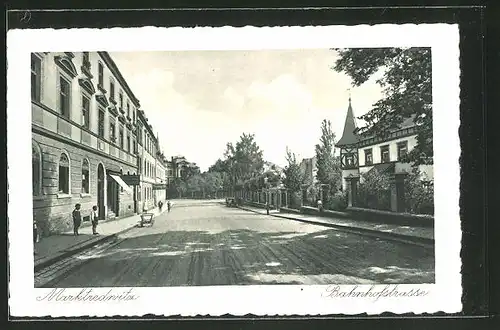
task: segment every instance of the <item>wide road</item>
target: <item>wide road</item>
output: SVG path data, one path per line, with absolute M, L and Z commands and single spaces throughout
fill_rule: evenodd
M 185 202 L 175 204 L 171 212 L 157 217 L 154 226 L 133 229 L 120 236 L 116 242 L 80 254 L 72 258 L 72 265 L 41 286 L 48 287 L 57 287 L 176 286 L 266 284 L 359 284 L 382 283 L 434 283 L 434 256 L 432 251 L 422 247 L 352 234 L 325 227 L 257 214 L 235 208 L 229 208 L 214 202 Z

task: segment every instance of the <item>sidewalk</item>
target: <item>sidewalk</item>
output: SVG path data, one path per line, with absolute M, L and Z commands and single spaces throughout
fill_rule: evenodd
M 290 213 L 286 213 L 273 210 L 269 214 L 275 217 L 298 221 L 335 228 L 341 230 L 349 232 L 382 238 L 396 240 L 426 246 L 434 245 L 434 229 L 425 227 L 413 227 L 354 220 L 315 216 L 311 215 Z M 249 206 L 240 206 L 241 209 L 262 214 L 266 214 L 266 210 L 260 208 Z
M 35 245 L 36 249 L 34 264 L 35 271 L 39 270 L 67 257 L 77 253 L 94 245 L 99 243 L 103 243 L 112 239 L 118 235 L 135 227 L 140 223 L 140 215 L 137 214 L 129 217 L 104 221 L 100 221 L 97 228 L 98 235 L 93 235 L 91 225 L 86 224 L 79 229 L 80 236 L 74 236 L 72 230 L 61 234 L 48 236 L 43 238 Z M 160 214 L 159 209 L 155 208 L 147 212 L 152 213 L 156 216 Z M 165 212 L 167 208 L 165 205 L 161 213 Z

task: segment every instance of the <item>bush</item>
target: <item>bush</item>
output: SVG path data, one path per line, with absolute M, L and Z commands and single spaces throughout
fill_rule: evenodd
M 315 207 L 319 196 L 319 188 L 313 184 L 306 189 L 306 197 L 304 203 L 306 206 L 310 206 Z
M 380 174 L 377 170 L 373 170 L 363 174 L 358 187 L 358 193 L 356 197 L 357 204 L 356 206 L 373 209 L 382 210 L 391 210 L 391 204 L 390 181 L 389 175 L 385 174 Z
M 327 200 L 324 208 L 328 210 L 343 211 L 347 208 L 348 204 L 348 196 L 346 192 L 338 192 L 333 195 L 329 196 L 328 200 Z
M 405 196 L 406 206 L 407 212 L 417 214 L 425 214 L 434 215 L 434 185 L 432 181 L 422 181 L 420 178 L 420 173 L 416 168 L 413 172 L 408 175 L 405 179 Z
M 301 205 L 301 193 L 299 192 L 291 192 L 289 196 L 290 200 L 289 201 L 289 207 L 293 209 L 300 209 Z

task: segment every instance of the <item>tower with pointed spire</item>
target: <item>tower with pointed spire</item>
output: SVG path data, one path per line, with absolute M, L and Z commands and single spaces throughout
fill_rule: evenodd
M 342 185 L 345 190 L 345 178 L 349 176 L 355 176 L 359 175 L 358 149 L 357 144 L 360 140 L 358 135 L 356 133 L 357 126 L 351 102 L 351 97 L 349 94 L 349 102 L 342 136 L 335 146 L 340 149 L 340 155 L 342 174 Z

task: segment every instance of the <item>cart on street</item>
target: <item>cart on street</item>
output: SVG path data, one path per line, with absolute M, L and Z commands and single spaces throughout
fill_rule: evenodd
M 142 213 L 140 217 L 141 219 L 140 223 L 140 227 L 144 227 L 145 224 L 150 224 L 148 225 L 153 226 L 154 222 L 154 214 L 152 213 Z

